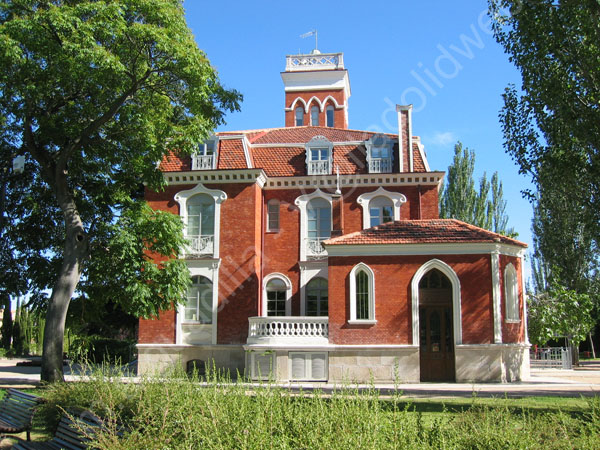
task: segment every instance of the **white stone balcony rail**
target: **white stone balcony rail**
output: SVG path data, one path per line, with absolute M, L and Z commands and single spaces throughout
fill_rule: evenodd
M 320 160 L 316 161 L 308 161 L 308 175 L 331 175 L 331 164 L 329 160 Z
M 192 155 L 192 170 L 212 170 L 214 167 L 213 163 L 214 161 L 214 155 Z
M 327 256 L 327 252 L 321 243 L 330 238 L 307 238 L 305 242 L 306 246 L 306 253 L 307 257 L 312 258 L 324 258 Z
M 369 173 L 392 173 L 392 163 L 391 159 L 387 158 L 374 158 L 369 161 Z
M 214 235 L 203 235 L 199 236 L 186 236 L 186 239 L 190 242 L 187 246 L 185 251 L 186 255 L 200 256 L 203 255 L 213 255 L 214 251 Z
M 296 317 L 286 316 L 281 316 L 277 317 L 249 317 L 249 330 L 247 344 L 282 345 L 324 345 L 328 343 L 328 317 L 314 317 L 300 316 Z
M 343 53 L 316 53 L 318 54 L 298 55 L 288 55 L 286 58 L 286 71 L 296 71 L 319 70 L 329 70 L 344 69 L 343 57 Z

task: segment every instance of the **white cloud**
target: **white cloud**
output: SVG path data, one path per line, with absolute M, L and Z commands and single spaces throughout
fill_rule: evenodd
M 455 133 L 450 131 L 445 132 L 435 132 L 433 136 L 427 136 L 425 140 L 429 145 L 436 146 L 445 147 L 453 144 L 457 142 L 457 137 Z

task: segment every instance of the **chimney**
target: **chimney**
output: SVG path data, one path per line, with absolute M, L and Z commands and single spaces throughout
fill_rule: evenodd
M 413 172 L 413 153 L 412 149 L 413 145 L 412 130 L 412 112 L 413 104 L 408 105 L 396 105 L 396 109 L 398 114 L 398 131 L 400 172 Z

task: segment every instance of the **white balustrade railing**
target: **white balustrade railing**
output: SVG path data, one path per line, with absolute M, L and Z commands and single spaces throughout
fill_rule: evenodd
M 309 257 L 323 257 L 327 256 L 327 252 L 322 244 L 326 240 L 330 238 L 307 238 L 305 242 L 306 248 L 306 255 Z
M 214 235 L 203 235 L 199 236 L 186 236 L 186 238 L 189 242 L 186 249 L 186 254 L 191 255 L 212 255 L 214 252 Z
M 376 158 L 374 159 L 370 159 L 369 164 L 369 173 L 392 173 L 392 163 L 391 159 L 387 158 Z
M 317 54 L 299 55 L 288 55 L 286 59 L 286 71 L 322 70 L 329 70 L 344 69 L 343 57 L 343 53 L 315 53 Z
M 192 170 L 212 170 L 214 167 L 213 163 L 214 161 L 214 155 L 192 155 Z
M 298 344 L 326 344 L 328 341 L 328 317 L 310 317 L 304 316 L 298 317 L 280 316 L 278 317 L 249 317 L 249 323 L 248 344 L 275 344 L 279 343 Z
M 316 161 L 308 161 L 308 175 L 327 175 L 331 174 L 331 165 L 329 160 L 320 160 Z

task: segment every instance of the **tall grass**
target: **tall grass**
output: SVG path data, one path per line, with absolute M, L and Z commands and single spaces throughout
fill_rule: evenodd
M 159 377 L 147 377 L 137 384 L 126 384 L 99 371 L 87 382 L 57 384 L 49 387 L 45 395 L 48 401 L 45 406 L 46 414 L 56 420 L 56 411 L 70 406 L 87 407 L 107 419 L 107 424 L 124 424 L 125 433 L 117 433 L 117 426 L 109 426 L 110 431 L 98 437 L 98 447 L 105 449 L 298 449 L 350 449 L 354 448 L 443 449 L 600 449 L 600 399 L 590 400 L 589 407 L 579 414 L 522 410 L 514 411 L 509 408 L 479 405 L 474 398 L 472 407 L 462 412 L 443 411 L 433 417 L 426 418 L 397 393 L 385 399 L 380 398 L 376 390 L 361 391 L 345 388 L 326 395 L 319 391 L 294 393 L 284 388 L 268 384 L 253 387 L 209 375 L 205 384 L 177 372 Z

